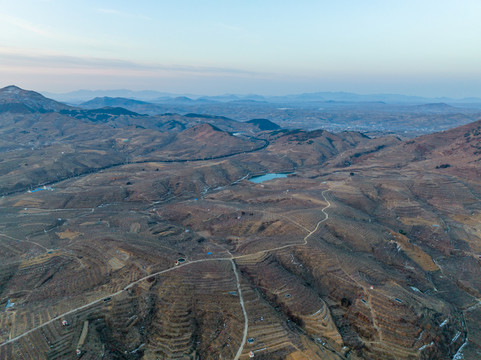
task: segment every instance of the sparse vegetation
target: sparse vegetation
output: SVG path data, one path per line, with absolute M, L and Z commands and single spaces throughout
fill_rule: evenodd
M 345 359 L 348 353 L 360 359 L 394 357 L 398 359 L 450 358 L 468 338 L 471 345 L 481 343 L 476 325 L 479 310 L 473 298 L 479 296 L 481 286 L 478 249 L 480 245 L 478 208 L 481 186 L 472 151 L 464 135 L 480 125 L 475 124 L 406 142 L 393 138 L 370 138 L 355 132 L 333 134 L 327 131 L 283 130 L 262 133 L 259 138 L 232 135 L 223 128 L 236 122 L 213 116 L 174 116 L 190 126 L 167 131 L 154 130 L 144 123 L 148 117 L 131 115 L 143 123 L 132 127 L 131 118 L 115 118 L 125 125 L 114 127 L 109 119 L 101 123 L 44 110 L 1 114 L 0 205 L 0 302 L 0 359 L 74 358 L 78 343 L 85 358 L 94 358 L 103 352 L 105 358 L 210 358 L 245 359 L 255 350 L 255 358 L 310 359 Z M 254 174 L 295 171 L 295 175 L 255 184 L 247 180 Z M 198 119 L 218 121 L 220 126 L 196 123 Z M 22 131 L 28 124 L 35 132 Z M 119 116 L 132 116 L 119 110 Z

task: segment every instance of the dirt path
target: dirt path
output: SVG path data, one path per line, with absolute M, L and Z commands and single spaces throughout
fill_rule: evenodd
M 46 251 L 48 251 L 48 249 L 44 246 L 36 242 L 30 240 L 20 239 L 9 236 L 5 234 L 0 233 L 0 236 L 2 236 L 10 239 L 13 240 L 20 242 L 27 242 L 35 245 L 42 248 Z
M 248 320 L 247 313 L 245 309 L 240 282 L 238 273 L 237 268 L 234 261 L 232 259 L 230 260 L 236 279 L 237 286 L 239 297 L 240 303 L 244 316 L 244 326 L 243 337 L 239 348 L 234 359 L 234 360 L 238 360 L 242 353 L 247 338 L 248 328 Z

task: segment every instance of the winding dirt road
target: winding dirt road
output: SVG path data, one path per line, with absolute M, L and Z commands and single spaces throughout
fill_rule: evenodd
M 247 338 L 248 328 L 248 318 L 243 299 L 237 268 L 234 261 L 232 259 L 230 260 L 236 279 L 237 286 L 239 297 L 240 303 L 244 316 L 244 326 L 243 337 L 239 348 L 234 359 L 234 360 L 238 360 L 242 353 Z

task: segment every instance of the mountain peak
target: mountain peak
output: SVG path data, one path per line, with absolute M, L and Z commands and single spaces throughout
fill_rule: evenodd
M 0 89 L 0 92 L 16 93 L 17 94 L 24 90 L 18 87 L 19 86 L 12 85 L 8 85 L 10 86 L 7 86 L 2 89 Z
M 1 89 L 0 90 L 0 110 L 3 111 L 18 112 L 19 108 L 24 112 L 26 111 L 31 112 L 37 112 L 35 111 L 44 112 L 57 111 L 71 108 L 66 105 L 47 98 L 40 94 L 34 91 L 25 90 L 15 85 L 10 85 Z

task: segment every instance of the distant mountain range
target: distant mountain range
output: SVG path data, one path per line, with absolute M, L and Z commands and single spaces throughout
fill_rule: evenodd
M 211 115 L 190 112 L 183 115 L 166 111 L 167 107 L 151 103 L 125 98 L 112 98 L 108 97 L 96 98 L 77 106 L 70 106 L 48 98 L 35 91 L 28 91 L 13 85 L 0 89 L 0 114 L 16 114 L 27 115 L 39 113 L 41 114 L 54 113 L 59 116 L 64 116 L 82 121 L 106 124 L 115 128 L 122 127 L 131 127 L 161 131 L 179 132 L 201 124 L 209 124 L 224 131 L 235 133 L 254 133 L 265 130 L 280 129 L 278 125 L 266 119 L 257 119 L 247 122 L 241 122 L 222 116 Z M 171 100 L 181 105 L 194 101 L 183 97 Z
M 280 97 L 272 97 L 271 100 L 280 101 L 294 101 L 305 102 L 314 101 L 312 102 L 323 101 L 350 102 L 379 102 L 393 104 L 413 104 L 436 103 L 442 102 L 449 103 L 481 103 L 481 98 L 463 98 L 459 99 L 444 97 L 431 98 L 427 97 L 413 96 L 394 94 L 360 94 L 345 92 L 317 92 L 315 93 L 307 93 L 296 95 L 278 96 Z
M 264 96 L 255 94 L 243 95 L 228 94 L 215 96 L 208 96 L 189 94 L 176 94 L 151 90 L 139 91 L 124 89 L 116 90 L 80 90 L 67 93 L 57 93 L 41 92 L 48 97 L 60 101 L 74 104 L 78 104 L 96 98 L 108 97 L 113 98 L 127 98 L 136 100 L 160 103 L 168 101 L 185 102 L 197 101 L 200 102 L 222 102 L 255 101 L 277 103 L 332 102 L 379 102 L 393 104 L 413 104 L 436 103 L 444 102 L 450 104 L 481 104 L 481 98 L 472 97 L 466 98 L 456 98 L 440 97 L 434 98 L 393 94 L 359 94 L 347 92 L 320 92 L 296 94 L 281 96 Z
M 170 93 L 167 93 L 155 91 L 135 91 L 124 89 L 119 89 L 117 90 L 81 90 L 65 93 L 60 93 L 40 92 L 45 96 L 59 101 L 73 103 L 79 103 L 87 101 L 97 97 L 121 97 L 149 101 L 159 98 L 170 98 L 174 96 Z
M 273 125 L 263 122 L 257 123 L 247 122 L 253 119 L 264 119 L 284 128 L 314 130 L 319 128 L 336 132 L 347 130 L 355 130 L 374 135 L 386 132 L 408 137 L 444 130 L 481 119 L 481 99 L 477 104 L 474 99 L 463 99 L 472 103 L 459 103 L 429 99 L 391 95 L 361 95 L 346 93 L 318 93 L 295 95 L 280 97 L 263 97 L 256 95 L 239 96 L 231 95 L 211 97 L 177 96 L 173 97 L 163 96 L 147 101 L 126 97 L 115 97 L 105 96 L 92 98 L 85 102 L 69 105 L 47 98 L 36 92 L 24 90 L 13 85 L 0 89 L 0 110 L 16 113 L 47 112 L 56 111 L 79 119 L 86 118 L 92 121 L 113 122 L 121 126 L 133 125 L 148 128 L 181 130 L 200 123 L 207 122 L 226 131 L 237 132 L 274 129 Z M 130 92 L 131 95 L 147 94 L 151 96 L 163 95 L 153 91 L 147 92 Z M 395 99 L 408 102 L 393 103 Z

